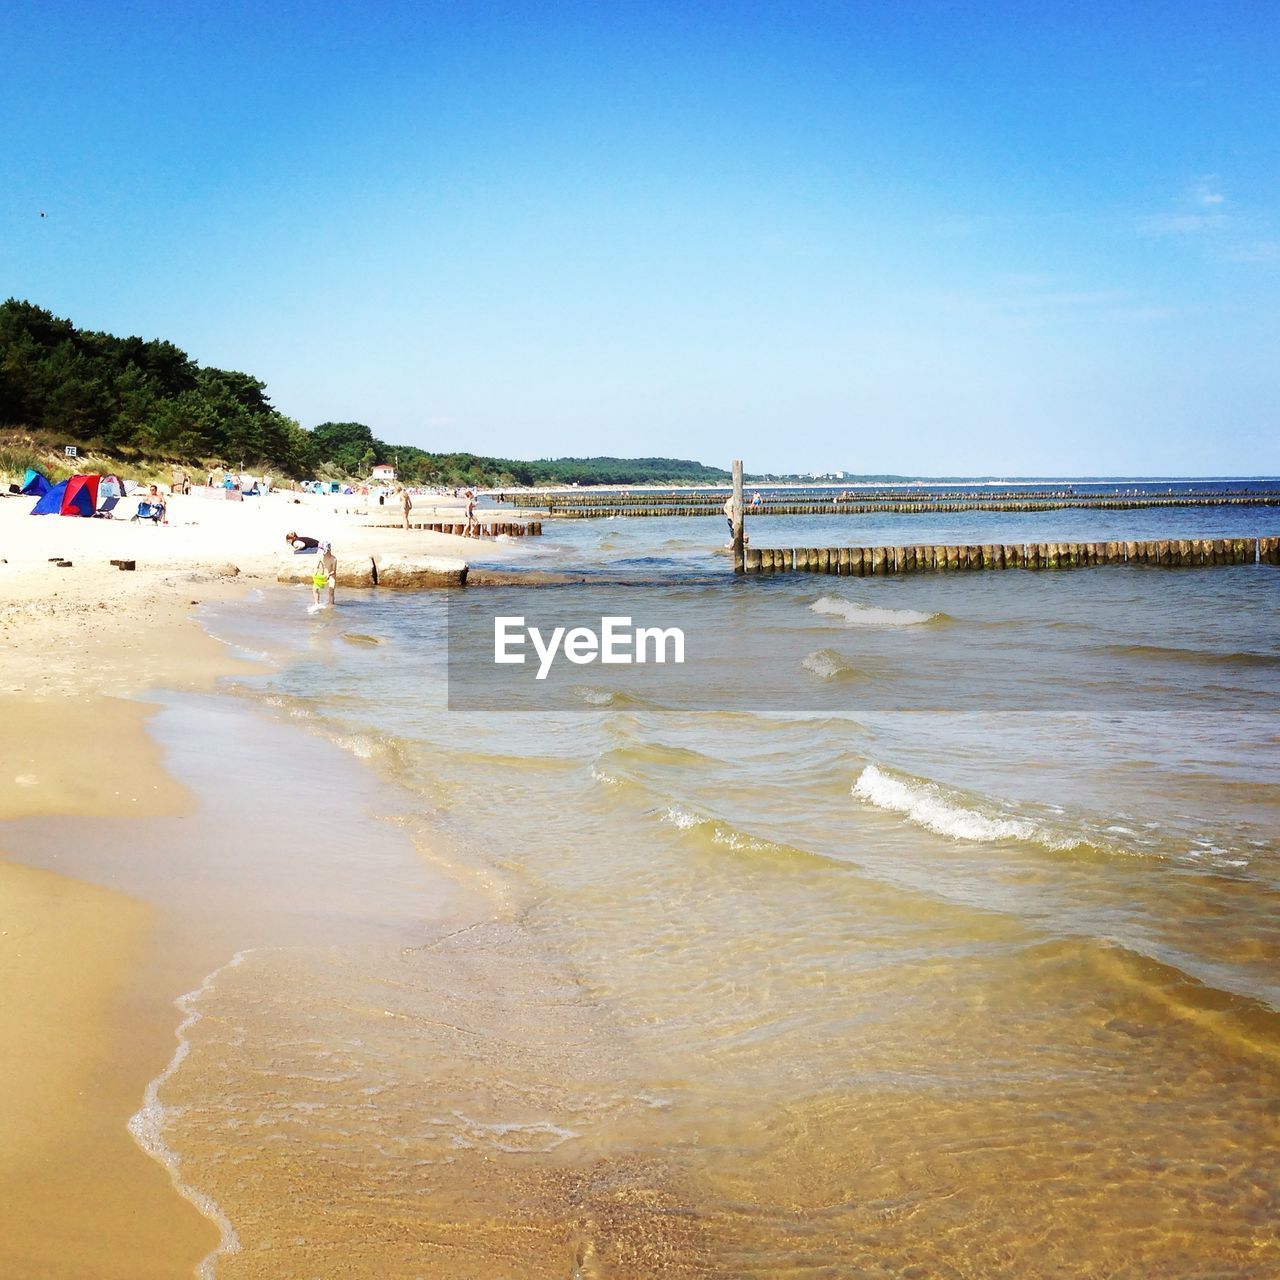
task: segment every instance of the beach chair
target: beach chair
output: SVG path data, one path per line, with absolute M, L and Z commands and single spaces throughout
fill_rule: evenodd
M 152 503 L 148 501 L 140 501 L 137 510 L 131 521 L 149 520 L 156 524 L 163 522 L 165 512 L 165 507 L 163 503 Z

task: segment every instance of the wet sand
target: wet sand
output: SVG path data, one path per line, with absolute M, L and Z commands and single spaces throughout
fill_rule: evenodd
M 360 831 L 361 768 L 342 752 L 317 766 L 306 734 L 260 735 L 242 719 L 207 730 L 218 718 L 211 700 L 163 745 L 153 733 L 158 707 L 141 701 L 149 690 L 208 691 L 218 678 L 255 669 L 199 627 L 191 606 L 236 596 L 275 580 L 284 529 L 297 528 L 333 540 L 341 557 L 385 548 L 448 555 L 471 545 L 446 535 L 371 528 L 386 512 L 361 513 L 358 502 L 279 495 L 235 504 L 201 495 L 171 500 L 168 526 L 29 516 L 30 500 L 0 500 L 0 1059 L 0 1173 L 0 1275 L 104 1278 L 189 1275 L 217 1243 L 217 1228 L 176 1191 L 168 1169 L 138 1146 L 126 1128 L 148 1085 L 172 1058 L 180 1013 L 173 1003 L 240 946 L 298 940 L 382 910 L 389 902 L 319 877 L 276 856 L 299 847 L 290 837 L 311 819 Z M 383 826 L 369 844 L 391 848 L 412 872 L 423 867 L 408 837 Z M 185 749 L 203 790 L 199 800 L 166 766 L 165 753 Z M 397 903 L 436 912 L 444 892 L 424 902 L 409 891 Z M 121 573 L 108 564 L 112 557 L 137 558 L 137 571 Z M 199 769 L 213 755 L 224 768 L 214 779 Z M 319 772 L 331 778 L 327 798 L 314 797 Z M 279 752 L 254 757 L 255 738 Z
M 166 1166 L 164 1149 L 144 1150 L 128 1130 L 148 1087 L 173 1059 L 182 1012 L 174 1003 L 243 949 L 357 946 L 371 938 L 415 947 L 463 911 L 451 885 L 428 871 L 407 833 L 369 815 L 389 810 L 372 775 L 347 753 L 287 724 L 268 721 L 235 699 L 202 694 L 217 676 L 251 669 L 192 622 L 178 598 L 149 597 L 146 639 L 139 641 L 128 616 L 113 615 L 94 627 L 92 648 L 85 644 L 85 610 L 71 605 L 28 622 L 25 652 L 9 651 L 9 670 L 32 664 L 54 695 L 0 697 L 0 965 L 0 1127 L 9 1139 L 0 1149 L 0 1274 L 51 1277 L 190 1276 L 219 1243 L 218 1225 L 181 1193 L 182 1170 Z M 136 694 L 150 681 L 187 689 L 148 702 L 87 692 L 95 687 Z
M 0 1092 L 0 1220 L 0 1273 L 11 1276 L 129 1278 L 187 1276 L 217 1238 L 207 1221 L 174 1194 L 167 1171 L 137 1148 L 125 1125 L 138 1104 L 139 1086 L 172 1033 L 172 1018 L 160 993 L 141 990 L 138 980 L 153 941 L 154 913 L 137 900 L 60 875 L 0 862 L 0 1036 L 5 1044 Z
M 156 945 L 157 913 L 109 882 L 97 884 L 15 863 L 4 826 L 0 843 L 0 1133 L 0 1274 L 49 1277 L 157 1277 L 189 1274 L 210 1245 L 210 1224 L 174 1193 L 167 1171 L 139 1149 L 125 1127 L 156 1060 L 172 1051 L 172 993 L 144 980 Z M 124 696 L 159 678 L 190 687 L 205 686 L 219 673 L 242 668 L 186 617 L 192 584 L 149 581 L 144 599 L 120 590 L 112 607 L 99 609 L 97 584 L 63 578 L 54 586 L 38 574 L 9 580 L 0 625 L 5 645 L 0 678 L 0 821 L 34 820 L 58 832 L 64 814 L 86 818 L 81 852 L 92 857 L 97 827 L 127 815 L 171 821 L 191 808 L 192 796 L 161 769 L 161 751 L 145 728 L 155 709 Z

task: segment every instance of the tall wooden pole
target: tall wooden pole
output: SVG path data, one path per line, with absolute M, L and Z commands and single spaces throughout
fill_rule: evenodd
M 744 511 L 743 488 L 743 463 L 741 459 L 737 459 L 732 462 L 733 503 L 732 508 L 732 538 L 734 569 L 734 574 L 742 574 L 744 570 Z

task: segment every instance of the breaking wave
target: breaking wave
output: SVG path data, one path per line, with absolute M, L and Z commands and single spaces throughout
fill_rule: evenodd
M 928 781 L 906 775 L 896 775 L 871 763 L 865 767 L 852 788 L 852 795 L 874 807 L 900 814 L 912 823 L 949 838 L 968 841 L 1018 840 L 1037 843 L 1047 848 L 1062 851 L 1089 846 L 1089 841 L 1057 833 L 1042 823 L 1024 816 L 1012 815 L 995 806 L 985 811 L 976 800 Z
M 859 627 L 892 627 L 911 626 L 950 621 L 948 615 L 941 613 L 927 613 L 915 610 L 887 608 L 865 604 L 836 596 L 822 596 L 810 606 L 812 612 L 821 615 L 837 617 L 843 620 L 845 625 Z
M 836 651 L 828 648 L 823 648 L 806 655 L 801 664 L 805 669 L 824 680 L 846 679 L 858 675 L 858 669 L 847 659 Z

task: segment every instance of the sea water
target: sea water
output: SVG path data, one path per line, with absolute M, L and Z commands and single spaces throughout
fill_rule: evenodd
M 343 746 L 395 784 L 380 819 L 412 833 L 422 859 L 467 890 L 472 914 L 443 934 L 256 948 L 221 969 L 183 1004 L 182 1056 L 153 1089 L 154 1135 L 236 1242 L 210 1264 L 218 1276 L 1265 1276 L 1278 1271 L 1276 1103 L 1280 1081 L 1280 571 L 1264 566 L 1163 570 L 1139 567 L 846 579 L 795 574 L 733 582 L 719 548 L 722 521 L 650 519 L 548 526 L 558 562 L 637 572 L 636 607 L 679 611 L 693 645 L 717 637 L 717 666 L 696 700 L 619 690 L 596 668 L 572 682 L 575 705 L 517 712 L 496 697 L 447 711 L 447 596 L 341 592 L 337 609 L 308 618 L 303 593 L 275 592 L 205 615 L 216 635 L 287 656 L 238 694 Z M 752 522 L 761 546 L 1225 536 L 1274 532 L 1268 512 L 1227 509 Z M 333 842 L 355 893 L 362 882 L 361 840 L 311 829 L 302 844 Z

